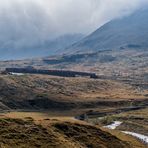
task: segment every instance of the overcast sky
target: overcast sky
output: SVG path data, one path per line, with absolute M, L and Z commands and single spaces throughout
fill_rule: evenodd
M 96 29 L 106 22 L 112 19 L 126 15 L 148 4 L 148 0 L 0 0 L 0 44 L 4 46 L 18 46 L 18 48 L 22 46 L 28 46 L 36 43 L 37 42 L 41 42 L 47 39 L 53 38 L 60 35 L 70 33 L 79 33 L 88 34 Z

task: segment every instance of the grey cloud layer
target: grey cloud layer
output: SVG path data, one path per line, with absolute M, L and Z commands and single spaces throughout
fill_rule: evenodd
M 130 13 L 136 9 L 142 7 L 148 3 L 148 0 L 88 0 L 4 0 L 0 0 L 0 48 L 18 48 L 32 46 L 37 46 L 37 43 L 42 44 L 45 40 L 56 37 L 56 36 L 69 33 L 83 33 L 87 34 L 94 30 L 106 22 L 114 18 L 122 16 Z

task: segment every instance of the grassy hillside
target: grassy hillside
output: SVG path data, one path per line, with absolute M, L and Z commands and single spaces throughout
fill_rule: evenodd
M 35 118 L 27 117 L 23 119 L 19 118 L 9 118 L 6 116 L 1 116 L 0 121 L 0 147 L 10 148 L 14 148 L 33 147 L 31 148 L 40 147 L 45 148 L 49 147 L 62 148 L 87 148 L 85 147 L 98 148 L 138 148 L 140 144 L 140 148 L 145 148 L 145 146 L 141 143 L 135 140 L 133 139 L 135 138 L 130 137 L 126 139 L 124 135 L 125 134 L 119 136 L 120 138 L 109 133 L 99 128 L 82 122 L 71 120 L 66 120 L 54 119 L 46 118 L 38 120 Z
M 118 131 L 110 131 L 81 121 L 78 121 L 73 117 L 87 112 L 92 113 L 98 113 L 109 112 L 125 106 L 140 105 L 145 99 L 147 102 L 147 91 L 140 91 L 136 85 L 132 85 L 120 81 L 101 79 L 77 78 L 70 78 L 56 77 L 41 75 L 24 75 L 20 76 L 8 75 L 0 75 L 0 108 L 3 113 L 0 113 L 0 147 L 10 148 L 37 147 L 48 148 L 46 147 L 65 148 L 130 148 L 145 148 L 146 146 L 136 139 L 130 136 L 123 134 Z M 118 128 L 131 130 L 128 119 L 126 122 L 127 127 L 123 125 Z M 127 116 L 126 112 L 124 116 L 118 116 L 114 119 L 125 120 Z M 139 124 L 142 123 L 140 118 L 138 125 L 138 127 L 134 126 L 135 131 L 140 131 Z M 129 117 L 132 121 L 138 121 L 133 118 Z M 19 109 L 25 112 L 17 112 Z M 142 129 L 147 130 L 146 125 L 142 124 L 146 127 Z
M 140 91 L 134 87 L 124 83 L 108 80 L 96 80 L 85 78 L 64 78 L 47 76 L 37 75 L 9 76 L 11 75 L 0 75 L 0 104 L 1 109 L 42 109 L 67 110 L 77 108 L 88 108 L 100 106 L 114 106 L 123 105 L 127 103 L 131 99 L 137 100 L 141 100 L 146 99 L 145 93 Z

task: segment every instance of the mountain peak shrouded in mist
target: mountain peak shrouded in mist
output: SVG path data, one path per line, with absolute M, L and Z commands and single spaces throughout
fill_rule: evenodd
M 66 34 L 89 34 L 96 29 L 111 20 L 120 17 L 131 14 L 134 11 L 148 4 L 148 0 L 130 0 L 132 1 L 124 0 L 70 0 L 53 0 L 6 0 L 4 1 L 0 0 L 0 54 L 4 56 L 0 58 L 0 59 L 25 58 L 35 57 L 39 55 L 43 56 L 48 53 L 49 55 L 52 54 L 56 46 L 51 50 L 50 46 L 48 51 L 44 52 L 45 43 L 53 41 L 56 38 L 58 38 Z M 66 45 L 69 45 L 77 40 L 74 39 L 72 42 L 67 41 Z
M 107 23 L 85 38 L 79 42 L 74 45 L 70 47 L 69 52 L 70 52 L 72 48 L 74 50 L 78 52 L 82 52 L 95 51 L 110 49 L 115 49 L 134 48 L 140 48 L 138 49 L 144 48 L 148 48 L 148 9 L 141 9 L 130 15 L 123 18 L 113 20 Z

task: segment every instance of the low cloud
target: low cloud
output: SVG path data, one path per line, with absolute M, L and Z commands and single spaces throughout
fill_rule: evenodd
M 25 48 L 38 45 L 44 43 L 44 41 L 54 38 L 60 35 L 71 33 L 79 33 L 88 34 L 96 29 L 105 23 L 115 18 L 120 17 L 127 15 L 140 8 L 145 6 L 148 2 L 148 0 L 88 0 L 4 0 L 0 0 L 0 49 L 11 48 Z

